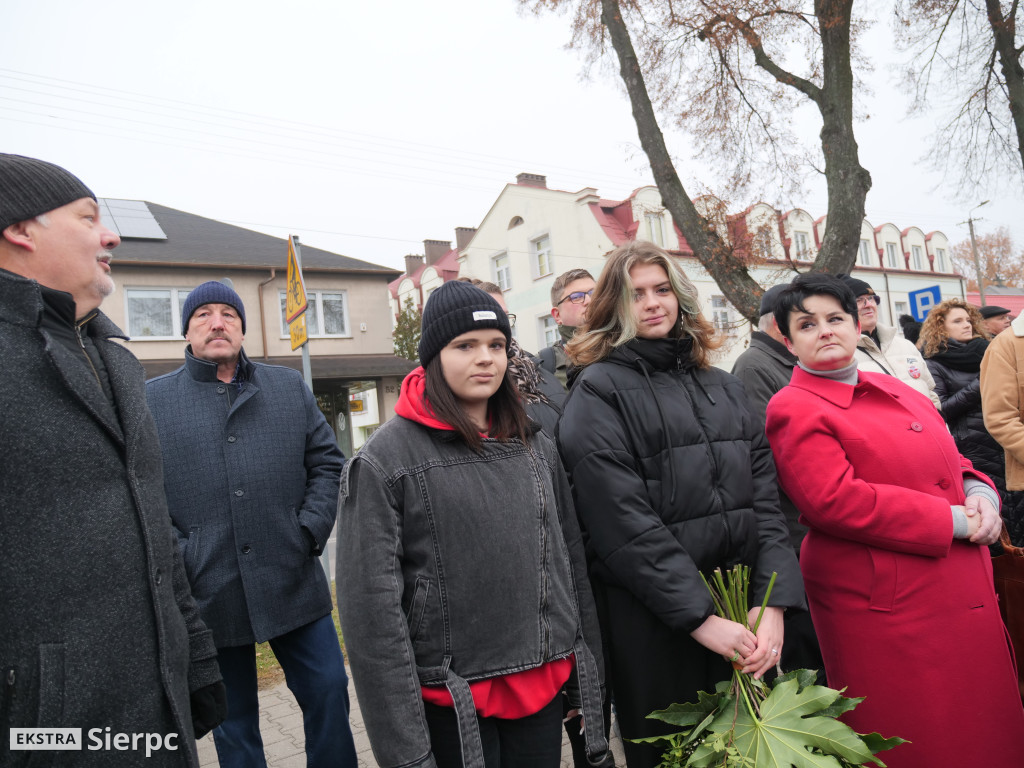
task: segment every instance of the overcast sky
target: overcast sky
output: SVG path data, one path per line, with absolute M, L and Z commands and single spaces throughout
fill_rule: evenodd
M 175 0 L 124 0 L 12 2 L 4 10 L 5 41 L 0 49 L 0 150 L 49 159 L 76 173 L 100 196 L 142 199 L 278 235 L 298 234 L 304 243 L 400 269 L 405 253 L 422 253 L 422 239 L 454 240 L 455 226 L 477 226 L 501 190 L 521 171 L 545 174 L 550 187 L 573 191 L 593 185 L 603 197 L 622 198 L 651 180 L 624 91 L 607 65 L 585 80 L 582 55 L 565 49 L 570 33 L 567 17 L 522 15 L 514 0 L 402 0 L 354 3 L 347 0 Z M 953 243 L 968 237 L 964 222 L 971 206 L 990 196 L 992 203 L 977 211 L 979 234 L 1005 224 L 1024 248 L 1024 194 L 983 194 L 972 202 L 956 202 L 939 188 L 941 180 L 915 161 L 922 153 L 928 118 L 909 122 L 888 66 L 882 64 L 872 78 L 875 95 L 864 103 L 872 119 L 857 126 L 862 163 L 874 177 L 866 205 L 869 222 L 944 231 Z M 692 193 L 716 180 L 690 157 L 685 136 L 669 135 L 684 182 Z M 803 206 L 815 217 L 825 214 L 823 184 L 812 182 L 800 200 L 769 201 L 783 209 Z M 868 38 L 873 60 L 890 56 L 889 32 L 883 21 Z

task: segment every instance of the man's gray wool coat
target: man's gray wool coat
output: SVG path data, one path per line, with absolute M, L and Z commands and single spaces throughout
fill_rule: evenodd
M 147 389 L 164 455 L 168 507 L 181 545 L 192 591 L 219 648 L 267 641 L 329 614 L 333 606 L 326 577 L 303 529 L 309 530 L 319 552 L 325 546 L 335 519 L 340 475 L 344 460 L 333 433 L 298 371 L 289 368 L 253 363 L 241 353 L 248 380 L 231 403 L 227 384 L 218 381 L 216 364 L 196 358 L 187 349 L 184 367 L 148 382 Z
M 85 326 L 106 367 L 117 408 L 116 414 L 87 363 L 39 327 L 43 306 L 39 284 L 0 269 L 0 544 L 0 764 L 60 766 L 197 766 L 188 694 L 220 679 L 213 643 L 190 594 L 165 505 L 160 452 L 143 388 L 144 372 L 136 357 L 112 338 L 124 336 L 102 313 Z M 179 733 L 176 751 L 160 750 L 147 760 L 144 751 L 9 752 L 8 727 L 79 727 L 86 745 L 88 729 L 109 727 L 112 733 Z

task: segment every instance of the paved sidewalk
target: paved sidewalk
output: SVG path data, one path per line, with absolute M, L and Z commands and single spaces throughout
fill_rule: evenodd
M 260 691 L 260 708 L 261 730 L 269 768 L 305 768 L 304 739 L 301 712 L 286 684 L 282 683 L 276 687 Z M 354 691 L 350 681 L 351 715 L 351 724 L 359 761 L 360 768 L 378 768 L 371 751 Z M 211 768 L 219 765 L 212 735 L 208 735 L 198 743 L 201 768 Z M 613 735 L 612 746 L 618 767 L 625 766 L 621 740 Z M 571 752 L 563 734 L 563 747 L 562 768 L 572 768 Z

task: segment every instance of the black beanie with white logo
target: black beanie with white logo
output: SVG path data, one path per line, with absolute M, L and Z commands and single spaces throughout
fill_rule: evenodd
M 421 335 L 418 350 L 421 365 L 425 367 L 455 337 L 479 328 L 495 328 L 503 333 L 508 344 L 511 340 L 511 328 L 507 314 L 492 296 L 472 284 L 455 280 L 444 283 L 430 295 L 423 309 Z

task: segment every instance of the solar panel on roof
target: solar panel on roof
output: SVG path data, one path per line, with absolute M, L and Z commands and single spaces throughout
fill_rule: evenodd
M 167 237 L 144 201 L 101 198 L 97 201 L 100 207 L 101 220 L 105 221 L 110 228 L 116 232 L 123 238 L 154 240 L 167 240 Z

